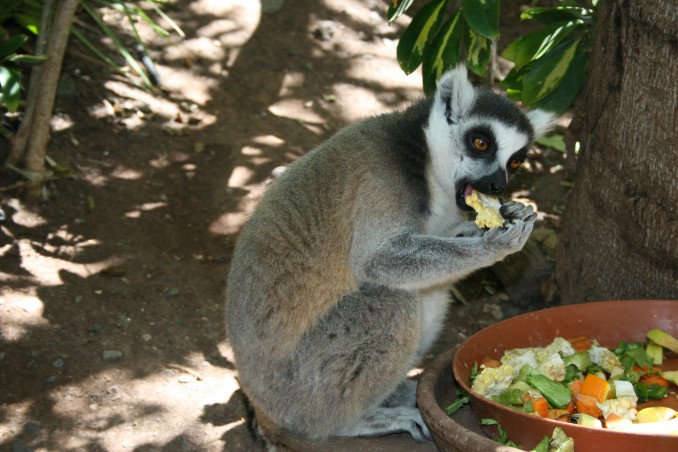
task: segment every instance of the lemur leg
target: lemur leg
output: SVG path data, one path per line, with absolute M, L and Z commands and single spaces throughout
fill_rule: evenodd
M 414 365 L 421 336 L 421 309 L 414 293 L 366 284 L 359 290 L 344 297 L 301 342 L 296 362 L 300 370 L 299 382 L 314 381 L 322 382 L 321 390 L 308 394 L 305 403 L 312 403 L 319 408 L 317 412 L 327 411 L 327 415 L 304 420 L 307 425 L 296 425 L 302 430 L 342 436 L 379 435 L 395 432 L 409 432 L 415 440 L 422 441 L 431 434 L 415 405 L 415 383 L 406 380 L 407 371 Z
M 385 407 L 407 406 L 412 407 L 416 406 L 416 394 L 417 382 L 412 380 L 405 380 L 382 402 L 382 406 Z

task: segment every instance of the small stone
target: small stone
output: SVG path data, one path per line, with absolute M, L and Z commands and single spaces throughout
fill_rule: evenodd
M 59 369 L 63 368 L 65 364 L 63 359 L 59 358 L 52 362 L 52 366 L 55 368 Z
M 166 287 L 164 291 L 165 295 L 169 297 L 175 297 L 179 295 L 179 289 L 175 287 Z
M 337 28 L 335 23 L 331 21 L 322 21 L 318 26 L 313 32 L 314 37 L 318 40 L 323 42 L 330 41 L 334 37 L 336 32 L 336 28 Z
M 40 425 L 31 421 L 27 421 L 24 425 L 23 430 L 26 433 L 32 436 L 36 436 L 39 434 L 41 427 Z
M 98 324 L 94 324 L 90 327 L 87 330 L 88 333 L 92 333 L 94 334 L 98 333 L 102 331 L 103 327 L 102 325 L 97 323 Z
M 45 381 L 49 384 L 51 384 L 55 383 L 58 379 L 58 377 L 56 376 L 48 376 Z
M 152 338 L 152 336 L 151 335 L 146 333 L 142 335 L 143 340 L 147 342 L 151 340 Z
M 188 383 L 196 381 L 196 378 L 190 375 L 181 375 L 178 377 L 178 381 L 181 383 Z
M 277 12 L 283 7 L 284 0 L 261 0 L 261 12 L 265 14 L 272 14 Z
M 102 359 L 103 357 L 104 361 L 112 362 L 120 360 L 124 354 L 120 351 L 114 350 L 104 350 L 102 354 Z
M 4 353 L 0 353 L 0 361 L 4 360 L 5 356 L 6 358 L 6 353 L 2 352 Z

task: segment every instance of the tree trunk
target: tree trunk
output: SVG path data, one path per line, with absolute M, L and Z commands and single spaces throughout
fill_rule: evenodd
M 561 245 L 556 260 L 556 275 L 562 302 L 566 304 L 594 300 L 654 298 L 678 298 L 678 146 L 677 140 L 678 120 L 678 10 L 673 1 L 651 0 L 600 1 L 598 15 L 597 34 L 589 64 L 587 82 L 571 130 L 581 145 L 574 186 L 570 194 L 564 215 Z
M 31 84 L 28 95 L 28 104 L 24 118 L 16 137 L 8 161 L 14 163 L 23 160 L 25 169 L 39 177 L 27 186 L 26 193 L 28 198 L 35 201 L 39 199 L 43 183 L 40 177 L 44 175 L 44 165 L 47 146 L 50 136 L 50 121 L 52 114 L 58 81 L 70 30 L 78 4 L 78 0 L 64 0 L 57 3 L 56 9 L 52 11 L 52 1 L 47 1 L 44 6 L 44 12 L 37 49 L 40 50 L 42 43 L 46 43 L 45 53 L 48 58 L 44 63 L 33 68 L 35 75 L 31 77 Z M 49 22 L 53 15 L 53 22 Z

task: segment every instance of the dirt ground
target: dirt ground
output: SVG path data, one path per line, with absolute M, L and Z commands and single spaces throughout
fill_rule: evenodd
M 163 92 L 149 94 L 108 73 L 75 43 L 68 52 L 59 91 L 48 157 L 71 170 L 74 177 L 56 180 L 48 185 L 49 198 L 38 206 L 27 205 L 16 191 L 0 194 L 0 450 L 24 451 L 61 450 L 113 451 L 176 450 L 184 451 L 259 450 L 248 427 L 248 409 L 238 386 L 223 319 L 223 292 L 230 259 L 239 229 L 261 195 L 273 169 L 294 160 L 350 121 L 404 106 L 421 95 L 420 74 L 404 75 L 395 61 L 397 38 L 410 19 L 404 18 L 389 26 L 385 21 L 386 1 L 333 0 L 315 1 L 182 0 L 167 11 L 187 35 L 165 40 L 143 30 L 160 75 Z M 564 200 L 560 154 L 537 148 L 528 167 L 517 177 L 514 196 L 534 202 L 540 212 L 540 232 L 515 284 L 506 283 L 510 268 L 482 272 L 460 287 L 467 304 L 454 301 L 445 334 L 435 350 L 448 349 L 489 323 L 546 305 L 552 296 L 550 251 L 553 247 Z M 504 19 L 517 23 L 518 2 L 511 2 Z M 123 19 L 110 12 L 105 19 L 114 26 Z M 0 139 L 0 157 L 6 153 L 10 143 Z

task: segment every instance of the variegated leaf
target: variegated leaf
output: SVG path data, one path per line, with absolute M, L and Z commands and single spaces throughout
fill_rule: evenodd
M 562 80 L 575 57 L 580 38 L 576 39 L 567 39 L 557 47 L 536 62 L 534 66 L 525 79 L 522 99 L 525 104 L 532 104 L 542 99 L 555 90 Z
M 431 45 L 427 49 L 424 56 L 423 65 L 423 80 L 424 90 L 426 94 L 430 94 L 435 90 L 436 82 L 441 76 L 443 72 L 457 64 L 459 60 L 461 35 L 462 27 L 461 10 L 456 15 L 445 23 Z
M 472 30 L 468 30 L 467 37 L 467 60 L 466 62 L 469 69 L 478 75 L 483 76 L 487 65 L 490 59 L 492 41 L 480 35 Z
M 499 36 L 499 16 L 500 4 L 499 0 L 464 0 L 462 7 L 464 17 L 469 27 L 482 36 L 491 40 L 496 40 Z
M 387 13 L 387 17 L 389 22 L 393 22 L 395 20 L 407 11 L 412 4 L 414 0 L 391 0 Z
M 516 70 L 520 69 L 530 61 L 538 59 L 554 48 L 574 30 L 584 23 L 579 20 L 570 20 L 557 22 L 546 26 L 535 32 L 517 39 L 506 48 L 502 54 L 504 58 L 515 63 Z
M 421 64 L 426 46 L 432 40 L 439 28 L 445 13 L 447 6 L 449 0 L 434 0 L 423 7 L 414 17 L 412 21 L 401 37 L 397 49 L 397 59 L 402 69 L 406 74 L 410 74 Z

